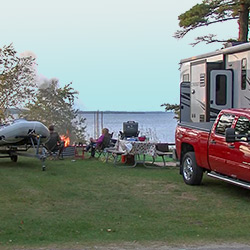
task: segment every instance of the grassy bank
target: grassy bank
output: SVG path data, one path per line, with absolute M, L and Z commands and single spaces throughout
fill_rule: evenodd
M 249 230 L 250 208 L 250 191 L 205 177 L 202 186 L 188 186 L 184 184 L 177 168 L 173 167 L 159 170 L 138 167 L 134 169 L 120 169 L 96 160 L 79 160 L 47 161 L 47 170 L 42 173 L 40 161 L 28 158 L 21 158 L 16 164 L 7 159 L 0 159 L 0 173 L 1 177 L 0 186 L 1 193 L 0 200 L 0 246 L 44 246 L 53 244 L 62 245 L 68 244 L 101 243 L 131 241 L 145 242 L 150 241 L 163 241 L 169 244 L 208 242 L 250 242 Z

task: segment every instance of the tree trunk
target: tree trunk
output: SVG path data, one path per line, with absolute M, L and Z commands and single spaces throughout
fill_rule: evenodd
M 247 42 L 248 40 L 248 31 L 249 13 L 249 4 L 245 3 L 245 1 L 243 0 L 240 1 L 239 19 L 238 23 L 239 25 L 239 35 L 238 40 L 241 42 Z

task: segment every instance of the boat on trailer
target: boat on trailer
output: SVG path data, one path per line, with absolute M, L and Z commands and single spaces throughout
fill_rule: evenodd
M 37 135 L 41 137 L 41 141 L 40 142 L 42 143 L 47 141 L 49 136 L 49 131 L 45 125 L 38 121 L 28 121 L 24 119 L 17 119 L 19 120 L 15 120 L 9 124 L 7 124 L 0 126 L 0 146 L 11 145 L 13 144 L 18 145 L 29 144 L 31 143 L 30 138 L 31 135 Z
M 17 119 L 12 122 L 0 126 L 0 158 L 9 158 L 16 163 L 19 155 L 30 157 L 36 157 L 42 161 L 42 170 L 45 170 L 45 164 L 44 164 L 46 157 L 46 151 L 44 147 L 44 143 L 49 139 L 50 134 L 48 128 L 42 123 L 38 121 L 28 121 L 24 119 Z

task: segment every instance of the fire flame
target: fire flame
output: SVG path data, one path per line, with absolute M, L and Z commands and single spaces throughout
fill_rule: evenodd
M 64 147 L 68 147 L 70 144 L 70 138 L 67 136 L 63 135 L 59 137 L 62 139 L 60 140 L 64 141 Z

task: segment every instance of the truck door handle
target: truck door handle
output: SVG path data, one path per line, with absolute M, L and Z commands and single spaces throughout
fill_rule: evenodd
M 233 145 L 228 145 L 229 148 L 234 149 L 236 147 Z
M 215 140 L 211 140 L 210 143 L 212 144 L 216 144 L 216 141 Z

